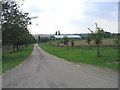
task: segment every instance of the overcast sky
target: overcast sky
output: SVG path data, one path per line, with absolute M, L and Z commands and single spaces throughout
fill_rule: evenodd
M 118 0 L 79 0 L 25 0 L 23 6 L 20 8 L 24 10 L 22 11 L 28 12 L 30 16 L 38 16 L 38 18 L 33 20 L 32 21 L 32 26 L 31 24 L 28 28 L 31 34 L 54 34 L 56 30 L 57 32 L 58 30 L 63 34 L 67 34 L 84 33 L 90 33 L 88 29 L 87 29 L 88 27 L 92 29 L 93 30 L 95 30 L 95 22 L 99 24 L 97 25 L 101 27 L 105 30 L 103 31 L 108 31 L 113 33 L 117 33 L 118 31 Z M 92 2 L 87 2 L 90 1 Z

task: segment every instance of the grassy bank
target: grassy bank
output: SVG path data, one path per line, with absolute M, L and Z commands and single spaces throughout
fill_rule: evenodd
M 84 47 L 84 51 L 82 51 L 82 48 L 78 47 L 57 47 L 41 43 L 42 44 L 39 44 L 40 47 L 49 53 L 61 58 L 63 58 L 69 61 L 74 62 L 78 62 L 82 63 L 89 64 L 97 66 L 110 68 L 113 69 L 118 69 L 118 51 L 117 47 L 101 47 L 100 50 L 101 56 L 99 57 L 97 57 L 97 51 L 96 47 Z
M 28 47 L 24 48 L 20 51 L 16 52 L 4 52 L 2 56 L 2 73 L 4 73 L 9 70 L 13 68 L 18 65 L 28 57 L 31 53 L 33 49 L 33 45 L 29 45 Z

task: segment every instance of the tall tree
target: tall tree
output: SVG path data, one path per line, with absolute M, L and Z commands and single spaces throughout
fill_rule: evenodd
M 60 31 L 58 31 L 58 35 L 60 35 Z
M 38 37 L 38 42 L 39 44 L 41 39 L 39 35 Z
M 92 37 L 94 40 L 94 42 L 97 47 L 97 56 L 100 56 L 100 52 L 99 48 L 100 50 L 100 45 L 102 42 L 102 38 L 104 34 L 104 32 L 102 28 L 98 27 L 97 23 L 95 23 L 96 27 L 96 31 L 94 33 L 89 27 L 88 29 L 90 30 Z
M 64 43 L 66 46 L 67 46 L 69 42 L 69 40 L 67 36 L 65 36 L 63 37 Z
M 91 38 L 91 34 L 88 34 L 86 37 L 86 41 L 88 44 L 89 45 L 92 39 Z
M 104 38 L 110 38 L 111 37 L 111 33 L 106 31 L 105 33 L 104 31 Z
M 57 31 L 56 30 L 55 35 L 57 35 Z
M 117 44 L 118 48 L 120 45 L 120 36 L 118 36 L 117 39 L 114 40 L 114 43 Z
M 29 26 L 31 22 L 31 18 L 29 16 L 28 18 L 28 13 L 24 13 L 23 11 L 19 11 L 19 6 L 15 3 L 17 2 L 11 1 L 8 2 L 1 2 L 2 6 L 1 18 L 2 20 L 1 22 L 2 24 L 3 41 L 3 45 L 4 45 L 8 44 L 13 45 L 13 50 L 15 50 L 15 46 L 16 46 L 18 51 L 19 49 L 19 45 L 23 44 L 27 44 L 31 41 L 29 40 L 34 40 L 29 38 L 32 36 L 30 35 L 28 30 L 27 28 L 28 24 Z

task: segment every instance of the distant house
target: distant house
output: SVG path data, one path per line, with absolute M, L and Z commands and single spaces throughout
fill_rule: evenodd
M 59 40 L 60 39 L 61 39 L 65 36 L 67 36 L 67 38 L 74 39 L 81 39 L 81 36 L 77 35 L 54 35 L 55 39 Z

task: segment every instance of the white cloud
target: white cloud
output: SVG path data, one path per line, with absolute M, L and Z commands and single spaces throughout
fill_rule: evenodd
M 83 18 L 84 16 L 82 15 L 83 9 L 83 4 L 79 1 L 81 0 L 73 0 L 75 1 L 71 0 L 37 0 L 38 2 L 33 1 L 35 0 L 28 1 L 30 0 L 26 0 L 23 7 L 22 7 L 25 11 L 29 12 L 30 8 L 33 7 L 43 10 L 44 12 L 35 13 L 31 12 L 30 11 L 30 16 L 37 16 L 40 18 L 33 20 L 31 21 L 33 21 L 33 25 L 29 27 L 30 32 L 34 34 L 37 33 L 53 33 L 57 30 L 59 30 L 64 33 L 75 33 L 70 29 L 74 26 L 70 26 L 69 23 L 70 20 L 75 19 L 79 20 Z M 35 26 L 35 24 L 37 24 L 38 22 L 38 26 Z
M 82 33 L 89 32 L 87 28 L 88 27 L 94 27 L 94 22 L 98 22 L 98 23 L 101 27 L 105 28 L 106 31 L 115 32 L 117 32 L 117 22 L 106 19 L 103 19 L 89 16 L 90 15 L 85 16 L 83 13 L 84 10 L 86 10 L 86 8 L 85 1 L 88 1 L 86 0 L 25 0 L 24 5 L 20 8 L 23 9 L 25 11 L 30 13 L 30 16 L 37 16 L 40 18 L 32 20 L 33 24 L 32 25 L 28 27 L 31 33 L 34 34 L 50 34 L 50 33 L 54 34 L 56 30 L 57 31 L 60 30 L 62 34 L 63 33 Z M 83 23 L 79 24 L 81 25 L 77 24 L 73 24 L 69 23 L 73 20 L 77 20 Z M 90 10 L 95 10 L 95 8 L 93 4 L 91 3 L 90 2 L 89 7 L 94 8 Z M 40 11 L 38 12 L 32 11 L 31 7 L 32 8 L 37 10 L 35 11 Z M 112 13 L 113 16 L 115 16 L 115 13 Z M 91 0 L 94 2 L 97 0 Z M 88 8 L 87 8 L 88 11 L 90 9 Z M 38 24 L 38 26 L 35 25 Z
M 107 19 L 97 19 L 99 18 L 95 19 L 95 22 L 99 24 L 98 25 L 104 29 L 104 31 L 112 32 L 115 33 L 113 32 L 118 33 L 118 22 L 116 21 L 111 21 Z

